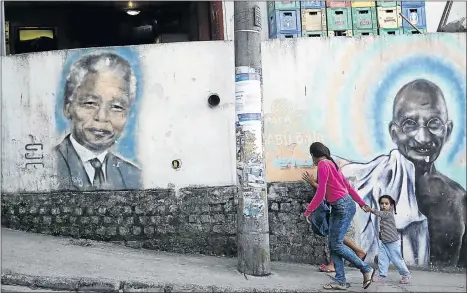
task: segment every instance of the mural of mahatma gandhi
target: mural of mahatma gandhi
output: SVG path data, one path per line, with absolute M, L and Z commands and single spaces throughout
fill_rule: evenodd
M 378 198 L 385 193 L 391 195 L 397 202 L 396 224 L 402 236 L 402 252 L 407 263 L 417 265 L 439 264 L 450 265 L 465 265 L 465 258 L 467 254 L 465 229 L 466 223 L 466 191 L 462 186 L 437 170 L 434 164 L 451 135 L 454 126 L 449 117 L 444 95 L 437 85 L 425 79 L 418 79 L 405 84 L 396 95 L 393 105 L 393 118 L 389 125 L 389 134 L 397 149 L 392 150 L 389 155 L 383 155 L 366 164 L 351 163 L 342 167 L 342 172 L 353 182 L 355 187 L 367 203 L 371 203 L 372 207 L 377 208 Z M 377 219 L 370 214 L 359 213 L 355 218 L 360 230 L 360 243 L 370 256 L 377 255 L 379 243 Z
M 54 150 L 57 157 L 57 173 L 60 190 L 129 189 L 140 189 L 141 172 L 136 166 L 111 152 L 111 148 L 121 136 L 127 122 L 127 117 L 136 95 L 136 81 L 130 65 L 125 59 L 113 53 L 103 52 L 102 53 L 85 55 L 72 65 L 65 82 L 63 111 L 64 115 L 71 123 L 70 133 L 65 138 Z

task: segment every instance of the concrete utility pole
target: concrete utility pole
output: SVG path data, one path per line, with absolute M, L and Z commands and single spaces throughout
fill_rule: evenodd
M 265 276 L 271 274 L 270 261 L 267 189 L 265 178 L 265 167 L 263 153 L 263 145 L 262 132 L 263 128 L 262 99 L 261 40 L 261 11 L 256 2 L 234 1 L 235 49 L 235 60 L 236 122 L 238 195 L 237 230 L 238 260 L 238 270 L 245 274 L 256 276 Z

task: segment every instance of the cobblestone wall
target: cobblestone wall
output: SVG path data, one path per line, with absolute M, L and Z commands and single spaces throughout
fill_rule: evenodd
M 314 189 L 310 186 L 302 183 L 270 183 L 268 187 L 269 221 L 271 253 L 271 259 L 285 261 L 315 264 L 319 264 L 325 262 L 325 244 L 326 238 L 316 236 L 306 222 L 303 214 L 314 193 Z
M 65 192 L 40 195 L 36 194 L 2 194 L 2 226 L 33 232 L 109 241 L 118 241 L 133 247 L 139 247 L 184 253 L 196 253 L 226 255 L 236 255 L 236 220 L 235 187 L 219 187 L 215 188 L 190 188 L 182 189 L 176 194 L 174 190 L 166 189 L 157 190 L 80 193 Z
M 118 242 L 133 247 L 138 247 L 183 253 L 198 253 L 213 255 L 236 256 L 237 203 L 235 199 L 236 187 L 194 188 L 181 189 L 177 192 L 170 189 L 79 193 L 67 192 L 43 194 L 2 194 L 2 226 L 39 233 Z M 271 255 L 272 260 L 277 260 L 318 264 L 324 261 L 324 239 L 313 235 L 303 216 L 304 208 L 311 198 L 312 190 L 303 184 L 295 183 L 269 183 L 269 216 Z

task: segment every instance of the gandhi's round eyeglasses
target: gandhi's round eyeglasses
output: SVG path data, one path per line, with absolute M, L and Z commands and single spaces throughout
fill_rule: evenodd
M 411 119 L 408 119 L 404 120 L 402 124 L 400 125 L 394 122 L 393 121 L 394 124 L 402 129 L 402 132 L 408 136 L 413 137 L 419 132 L 420 128 L 427 128 L 429 132 L 433 134 L 434 135 L 441 135 L 445 129 L 447 122 L 445 123 L 441 120 L 438 118 L 433 118 L 428 121 L 425 125 L 421 125 L 415 121 Z

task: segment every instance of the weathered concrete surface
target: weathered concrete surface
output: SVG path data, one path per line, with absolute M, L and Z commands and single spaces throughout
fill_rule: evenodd
M 318 292 L 323 284 L 329 281 L 329 277 L 316 271 L 316 267 L 308 265 L 272 262 L 273 275 L 266 277 L 245 277 L 236 270 L 237 259 L 203 256 L 181 255 L 142 249 L 138 250 L 114 244 L 91 241 L 79 241 L 68 238 L 28 233 L 2 228 L 2 284 L 57 289 L 65 291 L 80 290 L 92 291 L 123 292 L 216 292 L 273 291 Z M 397 284 L 397 273 L 392 270 L 389 283 L 383 286 L 375 284 L 370 287 L 372 292 L 430 292 L 466 292 L 465 274 L 448 274 L 417 271 L 413 272 L 412 284 L 405 286 Z M 363 292 L 360 272 L 347 268 L 349 282 L 352 286 L 348 291 Z
M 24 286 L 6 285 L 2 285 L 1 288 L 1 292 L 4 293 L 8 293 L 27 292 L 51 292 L 51 289 L 32 288 Z M 70 293 L 75 292 L 77 291 L 66 291 L 60 290 L 62 291 L 57 291 L 55 292 L 66 293 Z

